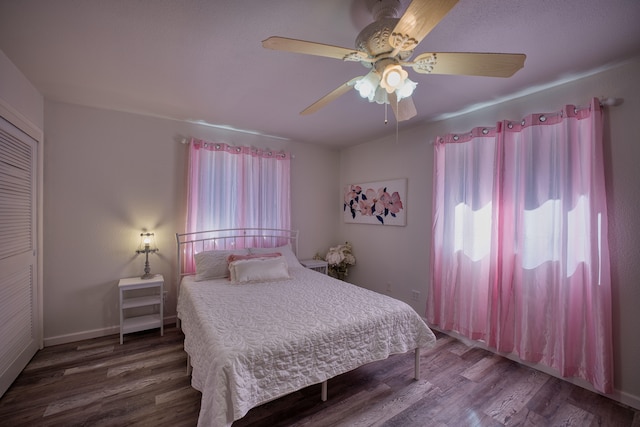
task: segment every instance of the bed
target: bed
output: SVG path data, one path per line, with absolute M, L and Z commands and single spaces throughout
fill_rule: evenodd
M 419 376 L 419 349 L 431 347 L 435 342 L 434 334 L 412 308 L 399 300 L 341 281 L 304 267 L 297 261 L 297 232 L 289 230 L 259 229 L 236 229 L 177 234 L 179 277 L 177 317 L 185 336 L 184 347 L 187 353 L 192 386 L 203 393 L 198 425 L 216 427 L 229 426 L 252 408 L 313 384 L 322 384 L 321 399 L 327 400 L 327 380 L 371 362 L 384 359 L 393 354 L 415 350 L 415 378 Z

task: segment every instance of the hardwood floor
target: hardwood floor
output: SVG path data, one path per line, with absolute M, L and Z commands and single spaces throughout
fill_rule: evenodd
M 640 427 L 640 413 L 606 398 L 480 349 L 468 347 L 447 335 L 438 334 L 437 347 L 421 354 L 421 381 L 413 381 L 413 353 L 394 356 L 329 380 L 329 400 L 320 402 L 320 385 L 312 386 L 253 409 L 232 427 L 283 426 L 403 426 L 625 426 Z M 174 328 L 167 328 L 162 338 L 157 330 L 127 335 L 122 346 L 117 335 L 46 348 L 38 353 L 0 400 L 0 426 L 196 426 L 201 394 L 192 388 L 186 373 L 186 356 L 182 348 L 182 333 Z

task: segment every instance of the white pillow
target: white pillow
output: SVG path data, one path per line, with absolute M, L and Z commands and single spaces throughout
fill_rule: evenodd
M 232 282 L 237 283 L 244 283 L 254 281 L 265 281 L 290 279 L 286 261 L 283 257 L 271 257 L 269 258 L 257 258 L 234 261 L 229 264 L 229 268 Z
M 229 277 L 229 272 L 227 258 L 231 255 L 247 255 L 250 253 L 245 249 L 239 250 L 221 250 L 207 251 L 198 253 L 194 256 L 196 267 L 196 272 L 195 281 L 200 281 L 223 278 Z
M 274 248 L 249 248 L 250 254 L 260 254 L 278 252 L 282 254 L 286 261 L 289 267 L 302 267 L 292 250 L 290 245 L 285 245 L 280 247 Z

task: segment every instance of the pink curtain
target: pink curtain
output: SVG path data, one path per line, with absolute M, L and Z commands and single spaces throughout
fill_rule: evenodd
M 435 144 L 431 276 L 426 318 L 433 325 L 484 342 L 501 352 L 514 353 L 524 360 L 555 368 L 562 376 L 586 378 L 598 391 L 610 393 L 613 389 L 610 274 L 602 138 L 602 113 L 598 100 L 594 99 L 589 107 L 579 109 L 569 104 L 560 112 L 530 115 L 520 122 L 501 121 L 495 128 L 478 128 L 467 134 L 439 136 Z
M 290 157 L 288 153 L 257 149 L 249 147 L 236 147 L 225 144 L 192 139 L 189 146 L 189 160 L 186 232 L 192 232 L 217 229 L 244 228 L 273 228 L 290 229 Z M 184 264 L 186 273 L 194 270 L 192 254 L 185 254 Z

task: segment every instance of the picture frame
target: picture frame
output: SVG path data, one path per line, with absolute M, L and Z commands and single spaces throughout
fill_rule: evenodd
M 343 217 L 345 223 L 350 223 L 395 226 L 406 226 L 406 207 L 407 179 L 399 179 L 345 185 L 343 193 Z

